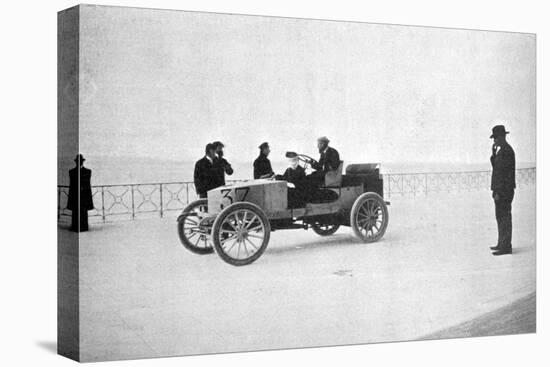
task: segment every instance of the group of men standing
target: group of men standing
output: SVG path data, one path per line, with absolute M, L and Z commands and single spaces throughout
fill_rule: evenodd
M 205 156 L 196 162 L 194 172 L 194 182 L 197 193 L 200 198 L 206 198 L 209 190 L 225 185 L 225 174 L 232 175 L 234 171 L 230 164 L 224 157 L 224 143 L 217 141 L 212 143 L 208 143 L 205 148 Z
M 324 184 L 325 177 L 326 173 L 339 169 L 340 161 L 339 153 L 333 148 L 329 146 L 329 139 L 326 137 L 320 137 L 317 141 L 320 157 L 318 161 L 313 160 L 310 162 L 314 172 L 306 176 L 303 168 L 298 165 L 297 159 L 291 159 L 290 166 L 283 175 L 275 175 L 270 161 L 268 157 L 271 151 L 268 141 L 259 145 L 259 155 L 255 160 L 253 164 L 253 175 L 254 179 L 259 179 L 274 178 L 283 179 L 296 185 L 298 191 L 304 190 L 308 191 L 312 191 Z M 194 173 L 194 181 L 197 192 L 200 198 L 206 198 L 209 190 L 225 185 L 225 174 L 232 175 L 234 171 L 228 161 L 224 157 L 223 145 L 220 141 L 207 144 L 205 151 L 205 156 L 196 162 Z

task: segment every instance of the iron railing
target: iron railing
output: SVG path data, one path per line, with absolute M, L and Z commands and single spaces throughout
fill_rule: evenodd
M 180 211 L 190 202 L 197 199 L 193 183 L 188 181 L 176 182 L 150 183 L 111 185 L 92 185 L 92 195 L 95 208 L 88 213 L 91 220 L 105 222 L 109 219 L 134 219 L 139 216 L 156 215 L 163 217 L 172 212 Z M 488 190 L 490 185 L 491 171 L 470 171 L 466 172 L 451 172 L 384 174 L 384 195 L 388 198 L 412 195 L 425 195 L 438 192 L 454 192 Z M 63 221 L 72 214 L 67 208 L 69 186 L 58 185 L 58 221 Z M 536 180 L 536 167 L 522 168 L 516 171 L 516 181 L 519 188 L 534 184 Z M 229 182 L 238 182 L 234 180 Z
M 440 172 L 420 173 L 384 174 L 384 193 L 387 198 L 398 196 L 411 195 L 428 195 L 429 193 L 444 192 L 452 192 L 473 191 L 486 190 L 490 189 L 491 171 L 465 171 L 461 172 Z M 536 182 L 536 167 L 516 169 L 516 185 L 520 187 L 531 185 Z

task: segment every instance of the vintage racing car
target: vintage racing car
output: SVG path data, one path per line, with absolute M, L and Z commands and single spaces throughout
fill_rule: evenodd
M 178 234 L 184 247 L 197 254 L 208 254 L 214 251 L 227 263 L 237 266 L 250 264 L 259 258 L 266 249 L 272 231 L 288 229 L 305 229 L 312 228 L 318 235 L 327 236 L 336 232 L 340 226 L 350 226 L 357 237 L 364 242 L 374 242 L 382 238 L 388 226 L 388 203 L 383 198 L 383 181 L 379 171 L 380 164 L 356 164 L 348 165 L 345 176 L 342 174 L 343 162 L 341 162 L 339 169 L 326 175 L 325 184 L 320 191 L 330 195 L 322 195 L 313 202 L 307 202 L 303 207 L 295 208 L 288 206 L 287 197 L 288 185 L 286 181 L 267 179 L 250 180 L 231 184 L 208 191 L 207 198 L 194 201 L 187 206 L 177 220 Z M 301 161 L 306 167 L 311 158 L 304 155 L 298 155 Z

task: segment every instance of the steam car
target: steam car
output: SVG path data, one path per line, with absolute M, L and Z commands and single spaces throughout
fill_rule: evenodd
M 383 180 L 379 170 L 380 164 L 352 164 L 347 166 L 346 173 L 342 175 L 343 161 L 337 171 L 326 173 L 325 182 L 313 199 L 299 207 L 288 206 L 288 192 L 290 184 L 285 181 L 272 179 L 261 179 L 235 183 L 211 190 L 207 194 L 207 199 L 200 199 L 189 204 L 177 219 L 178 232 L 181 242 L 185 248 L 196 254 L 209 254 L 215 251 L 225 262 L 235 266 L 251 264 L 263 254 L 269 243 L 271 232 L 280 230 L 297 229 L 311 229 L 320 236 L 328 236 L 333 234 L 342 226 L 351 227 L 356 237 L 366 243 L 378 241 L 383 237 L 388 225 L 388 203 L 383 198 Z M 296 154 L 306 169 L 312 158 L 304 155 Z

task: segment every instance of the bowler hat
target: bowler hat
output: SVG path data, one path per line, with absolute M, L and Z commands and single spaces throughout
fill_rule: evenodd
M 325 136 L 321 136 L 323 137 L 320 137 L 316 140 L 321 141 L 328 143 L 330 142 L 328 138 Z
M 263 149 L 269 147 L 269 146 L 268 142 L 263 142 L 263 143 L 259 145 L 259 149 Z
M 504 136 L 509 133 L 505 128 L 504 125 L 495 125 L 492 130 L 492 134 L 490 137 L 490 138 L 494 138 L 500 136 Z
M 77 154 L 74 160 L 76 162 L 84 162 L 85 160 L 85 159 L 82 154 Z

